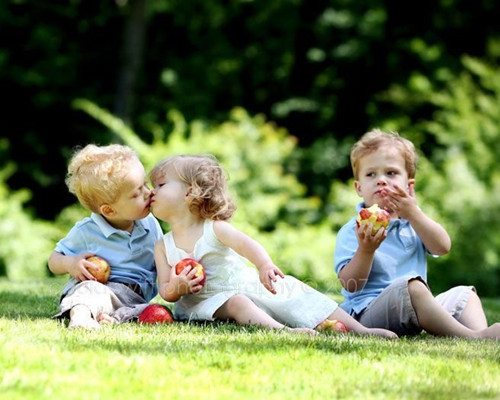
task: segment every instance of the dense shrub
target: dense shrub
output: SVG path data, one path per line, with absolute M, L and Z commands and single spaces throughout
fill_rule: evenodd
M 23 207 L 31 195 L 28 189 L 11 192 L 5 184 L 6 179 L 12 174 L 14 167 L 10 165 L 0 171 L 0 276 L 6 276 L 10 278 L 32 278 L 48 276 L 46 265 L 48 256 L 53 249 L 55 240 L 63 232 L 55 225 L 47 221 L 35 220 Z

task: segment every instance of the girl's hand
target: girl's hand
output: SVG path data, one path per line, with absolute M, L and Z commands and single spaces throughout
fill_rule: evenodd
M 279 268 L 273 264 L 268 264 L 259 268 L 259 277 L 261 282 L 267 290 L 276 295 L 276 291 L 272 282 L 276 282 L 278 276 L 284 278 L 285 276 Z
M 199 292 L 203 286 L 199 283 L 203 280 L 203 276 L 195 277 L 196 271 L 193 267 L 190 271 L 189 268 L 184 268 L 177 276 L 175 268 L 170 268 L 170 277 L 169 284 L 176 288 L 176 292 L 179 296 L 183 296 L 189 294 L 195 294 Z

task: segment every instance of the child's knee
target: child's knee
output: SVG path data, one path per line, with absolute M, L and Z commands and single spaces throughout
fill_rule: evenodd
M 468 302 L 471 301 L 478 302 L 476 303 L 481 303 L 481 300 L 475 289 L 471 289 L 473 290 L 470 290 L 469 299 L 468 297 Z
M 247 297 L 245 295 L 239 294 L 237 294 L 233 296 L 228 300 L 228 305 L 230 305 L 232 307 L 238 307 L 244 306 L 250 302 L 251 300 Z
M 418 279 L 413 279 L 408 282 L 408 291 L 412 300 L 416 298 L 420 298 L 423 296 L 427 296 L 432 295 L 427 285 L 422 281 Z
M 244 310 L 248 310 L 253 303 L 249 298 L 244 295 L 240 294 L 236 294 L 229 298 L 214 314 L 214 319 L 227 320 L 235 320 L 237 321 Z

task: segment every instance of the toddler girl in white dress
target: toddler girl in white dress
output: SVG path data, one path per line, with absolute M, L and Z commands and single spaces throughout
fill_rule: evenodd
M 341 309 L 335 301 L 291 276 L 285 275 L 273 262 L 265 249 L 259 243 L 233 227 L 228 221 L 236 210 L 227 192 L 227 181 L 223 170 L 214 157 L 202 155 L 182 155 L 167 158 L 159 162 L 151 172 L 150 177 L 154 187 L 151 205 L 153 214 L 159 219 L 169 223 L 171 230 L 155 244 L 155 259 L 158 275 L 159 293 L 166 301 L 175 302 L 174 311 L 176 318 L 187 320 L 230 320 L 240 324 L 253 324 L 271 328 L 316 334 L 318 330 L 334 329 L 332 320 L 342 321 L 350 331 L 393 338 L 398 336 L 387 330 L 366 328 Z M 193 258 L 204 266 L 206 273 L 205 285 L 201 285 L 203 277 L 195 277 L 196 269 L 186 269 L 177 274 L 174 267 L 181 259 Z M 257 269 L 246 264 L 248 259 Z

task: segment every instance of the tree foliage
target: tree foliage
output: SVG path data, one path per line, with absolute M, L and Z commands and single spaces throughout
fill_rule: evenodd
M 417 183 L 422 204 L 452 232 L 454 246 L 451 254 L 434 261 L 430 276 L 439 288 L 462 282 L 474 283 L 488 294 L 498 295 L 500 238 L 496 231 L 499 177 L 495 163 L 499 156 L 499 3 L 492 1 L 447 0 L 415 3 L 341 0 L 336 2 L 296 0 L 243 1 L 155 0 L 36 2 L 9 0 L 0 2 L 0 88 L 3 93 L 0 156 L 2 213 L 0 256 L 7 274 L 14 254 L 22 259 L 28 232 L 39 231 L 43 234 L 30 236 L 33 249 L 49 248 L 54 228 L 60 230 L 70 226 L 81 212 L 64 185 L 64 171 L 73 147 L 91 142 L 101 144 L 123 140 L 137 149 L 148 168 L 169 152 L 214 152 L 226 166 L 240 207 L 236 222 L 260 235 L 278 254 L 279 260 L 305 277 L 315 272 L 318 257 L 325 264 L 331 263 L 330 233 L 350 217 L 357 197 L 350 186 L 349 148 L 359 135 L 375 126 L 396 130 L 414 141 L 422 154 Z M 323 283 L 330 271 L 314 276 Z M 30 264 L 43 272 L 42 260 Z M 309 251 L 299 251 L 301 239 Z M 12 226 L 26 227 L 14 234 Z M 44 220 L 55 220 L 53 227 Z
M 86 98 L 124 118 L 142 139 L 149 140 L 151 124 L 164 124 L 164 110 L 178 109 L 187 121 L 199 120 L 222 124 L 233 107 L 242 107 L 252 115 L 262 114 L 298 138 L 299 152 L 295 155 L 297 175 L 307 184 L 308 193 L 326 199 L 325 181 L 350 177 L 346 152 L 353 138 L 374 125 L 399 115 L 402 123 L 431 117 L 435 106 L 411 107 L 412 97 L 396 103 L 381 101 L 380 95 L 394 84 L 403 87 L 430 84 L 437 92 L 443 88 L 447 77 L 456 76 L 462 68 L 461 57 L 466 54 L 476 57 L 487 56 L 489 43 L 499 35 L 498 13 L 500 2 L 452 0 L 411 4 L 373 0 L 363 2 L 343 0 L 332 3 L 324 0 L 212 1 L 147 0 L 46 2 L 40 1 L 8 0 L 0 3 L 0 85 L 6 99 L 3 109 L 2 135 L 11 141 L 7 157 L 19 165 L 7 184 L 15 190 L 29 186 L 34 194 L 29 204 L 41 218 L 52 218 L 74 199 L 67 194 L 61 174 L 72 147 L 90 142 L 106 143 L 118 139 L 85 115 L 70 108 L 74 98 Z M 329 154 L 335 161 L 329 163 L 324 154 Z
M 25 189 L 13 192 L 5 184 L 6 178 L 13 173 L 14 165 L 10 165 L 0 171 L 0 276 L 7 276 L 11 278 L 34 278 L 48 276 L 45 267 L 49 252 L 54 246 L 56 240 L 64 232 L 47 221 L 36 220 L 22 208 L 30 196 L 29 190 Z

